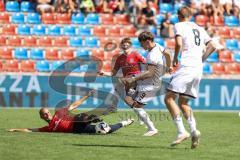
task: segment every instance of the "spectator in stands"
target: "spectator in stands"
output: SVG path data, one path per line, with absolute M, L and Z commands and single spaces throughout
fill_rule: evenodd
M 104 11 L 103 4 L 104 6 L 104 0 L 94 0 L 95 9 L 97 13 L 103 13 Z
M 213 11 L 213 15 L 214 19 L 218 16 L 223 16 L 224 12 L 224 8 L 222 4 L 221 5 L 220 0 L 212 0 L 211 6 Z
M 200 15 L 198 14 L 203 15 L 208 15 L 209 11 L 210 10 L 208 10 L 211 3 L 211 0 L 192 0 L 190 3 L 191 11 L 193 15 Z
M 156 26 L 157 24 L 155 18 L 156 13 L 155 12 L 155 8 L 153 6 L 153 2 L 152 0 L 148 0 L 147 2 L 147 6 L 146 7 L 142 9 L 139 19 L 139 24 L 144 26 L 147 25 L 154 25 Z
M 125 4 L 124 0 L 104 0 L 103 8 L 105 13 L 114 13 L 112 14 L 119 13 L 124 13 L 125 10 L 124 9 Z
M 95 7 L 93 1 L 94 0 L 82 0 L 80 6 L 80 10 L 84 13 L 90 13 L 95 12 Z
M 37 9 L 36 7 L 37 11 L 41 14 L 44 13 L 49 12 L 53 13 L 55 9 L 53 5 L 52 6 L 52 1 L 50 0 L 37 0 Z
M 238 6 L 234 5 L 233 8 L 232 12 L 234 16 L 236 16 L 239 20 L 240 18 L 240 10 Z
M 70 16 L 73 11 L 75 6 L 74 7 L 74 2 L 71 0 L 57 0 L 57 2 L 56 6 L 55 11 L 59 13 L 68 13 Z
M 173 37 L 174 36 L 173 27 L 174 29 L 174 24 L 170 22 L 170 19 L 171 13 L 166 13 L 165 18 L 162 22 L 161 25 L 160 32 L 162 37 L 165 38 Z

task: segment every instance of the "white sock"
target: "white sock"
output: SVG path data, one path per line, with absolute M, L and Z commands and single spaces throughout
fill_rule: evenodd
M 181 134 L 186 132 L 185 128 L 183 124 L 182 117 L 179 115 L 178 115 L 173 119 L 175 120 L 173 120 L 177 128 L 178 134 Z
M 152 131 L 153 130 L 157 130 L 154 125 L 152 121 L 150 119 L 148 115 L 144 109 L 142 108 L 134 108 L 133 107 L 134 111 L 144 123 L 144 124 L 149 128 L 147 129 Z
M 192 115 L 187 119 L 187 124 L 188 122 L 189 126 L 191 133 L 196 130 L 196 123 L 195 119 L 193 115 Z

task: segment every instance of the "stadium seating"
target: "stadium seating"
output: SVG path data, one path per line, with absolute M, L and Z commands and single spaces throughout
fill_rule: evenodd
M 111 36 L 120 36 L 121 34 L 121 27 L 117 26 L 113 26 L 109 28 L 108 29 L 108 35 Z
M 22 0 L 21 5 L 20 7 L 22 12 L 34 12 L 35 10 L 35 4 L 31 3 L 32 2 L 23 1 Z
M 42 36 L 46 34 L 46 26 L 44 25 L 34 25 L 33 27 L 32 34 Z
M 19 65 L 17 60 L 10 60 L 6 61 L 3 67 L 5 71 L 12 72 L 19 72 Z
M 28 37 L 24 37 L 23 40 L 23 45 L 25 46 L 32 47 L 37 45 L 37 39 L 35 37 L 31 36 L 26 36 Z
M 132 46 L 135 48 L 140 48 L 141 46 L 140 41 L 139 43 L 138 38 L 131 38 Z
M 71 37 L 69 41 L 69 45 L 72 47 L 81 47 L 83 45 L 83 41 L 81 37 Z
M 104 50 L 102 49 L 93 49 L 92 52 L 91 56 L 93 60 L 104 60 Z
M 158 32 L 157 33 L 157 28 L 154 26 L 148 26 L 148 30 L 156 36 L 157 36 Z
M 113 25 L 114 23 L 114 19 L 112 14 L 101 14 L 100 16 L 101 22 L 102 24 L 107 25 Z
M 30 35 L 30 26 L 29 25 L 21 24 L 23 25 L 18 25 L 17 32 L 19 35 Z
M 5 6 L 4 1 L 0 1 L 0 12 L 6 11 L 5 10 Z
M 76 49 L 75 56 L 77 58 L 89 59 L 90 60 L 91 55 L 89 50 L 85 49 L 78 49 L 77 51 Z
M 160 38 L 155 38 L 154 41 L 164 47 L 165 45 L 164 39 Z
M 61 34 L 61 27 L 60 26 L 52 25 L 53 26 L 48 26 L 48 35 L 55 36 L 60 36 Z
M 179 22 L 178 17 L 176 14 L 174 14 L 170 16 L 170 22 L 174 24 L 175 24 Z
M 93 31 L 93 35 L 96 36 L 105 36 L 106 34 L 106 28 L 102 26 L 94 26 Z
M 71 23 L 71 19 L 69 15 L 67 14 L 59 14 L 61 13 L 57 14 L 56 19 L 56 23 L 61 24 L 70 24 Z
M 50 65 L 48 61 L 47 61 L 41 60 L 43 61 L 37 61 L 36 64 L 36 70 L 40 72 L 49 72 L 50 70 Z
M 56 37 L 54 41 L 54 46 L 59 47 L 67 47 L 68 45 L 68 38 L 66 37 L 58 36 L 60 37 Z
M 78 35 L 85 36 L 91 36 L 91 28 L 88 26 L 82 25 L 78 27 Z
M 221 36 L 223 38 L 231 38 L 230 32 L 230 28 L 228 27 L 220 27 L 218 31 L 219 36 Z
M 4 36 L 0 36 L 0 46 L 5 46 L 7 42 L 7 38 Z
M 8 13 L 6 12 L 0 12 L 0 23 L 5 24 L 5 23 L 9 23 L 10 19 L 10 17 Z
M 114 16 L 114 23 L 116 24 L 125 25 L 129 24 L 129 19 L 128 15 L 124 14 L 117 14 L 115 15 Z
M 238 63 L 230 63 L 225 66 L 226 72 L 228 74 L 240 74 L 240 64 Z
M 210 64 L 206 63 L 204 63 L 203 68 L 203 74 L 212 74 L 212 69 Z
M 51 37 L 43 36 L 45 37 L 40 37 L 39 40 L 38 46 L 39 44 L 39 46 L 50 47 L 52 46 L 52 38 Z
M 197 15 L 195 18 L 196 23 L 201 26 L 205 26 L 206 24 L 209 20 L 207 16 L 201 15 Z
M 16 33 L 16 26 L 11 24 L 6 24 L 8 25 L 3 25 L 2 30 L 2 34 L 7 35 L 15 35 Z
M 13 46 L 20 46 L 21 44 L 21 38 L 17 36 L 12 36 L 10 37 L 9 37 L 8 41 L 8 45 Z
M 6 4 L 6 11 L 11 12 L 19 12 L 20 10 L 19 3 L 16 1 L 7 1 Z
M 55 24 L 55 15 L 52 13 L 43 13 L 42 16 L 42 22 L 45 24 Z
M 237 17 L 233 16 L 225 16 L 224 22 L 225 20 L 225 25 L 232 27 L 237 26 L 235 27 L 239 26 L 239 21 Z
M 45 52 L 45 58 L 48 60 L 59 60 L 60 58 L 60 56 L 57 49 L 46 49 Z
M 99 39 L 95 37 L 85 37 L 85 45 L 86 47 L 95 48 L 99 47 Z
M 225 65 L 221 63 L 214 63 L 212 66 L 213 73 L 216 74 L 225 74 L 226 73 L 225 70 Z
M 182 7 L 185 6 L 181 3 L 175 3 L 174 6 L 173 13 L 177 14 L 178 10 Z
M 230 51 L 226 50 L 222 51 L 220 51 L 219 54 L 219 60 L 222 62 L 229 63 L 233 62 L 233 60 L 232 53 Z
M 238 50 L 239 49 L 238 44 L 238 40 L 234 39 L 229 39 L 225 41 L 226 48 L 230 50 Z
M 25 61 L 21 61 L 20 66 L 20 70 L 23 72 L 34 72 L 35 70 L 35 62 L 31 60 L 23 60 Z
M 210 21 L 212 25 L 219 26 L 224 26 L 224 21 L 223 17 L 219 16 L 215 18 L 215 21 L 213 17 L 210 18 Z
M 20 59 L 20 60 L 24 59 L 28 59 L 28 53 L 26 48 L 16 48 L 14 51 L 14 58 L 16 59 Z
M 233 59 L 234 57 L 234 61 L 240 63 L 240 52 L 234 52 Z
M 68 49 L 63 49 L 61 53 L 61 59 L 64 60 L 70 60 L 74 58 L 74 50 L 72 49 L 70 49 L 66 48 Z
M 11 18 L 11 22 L 14 23 L 21 23 L 21 24 L 25 22 L 24 15 L 23 13 L 20 12 L 12 14 Z
M 40 15 L 37 13 L 28 13 L 27 16 L 27 23 L 34 24 L 40 24 L 41 22 Z
M 65 66 L 63 61 L 56 61 L 52 62 L 52 71 L 59 72 L 60 72 L 65 70 Z
M 232 37 L 237 38 L 235 39 L 240 39 L 240 27 L 236 27 L 232 29 Z
M 30 51 L 30 59 L 37 60 L 41 60 L 45 59 L 44 54 L 44 53 L 43 49 L 37 48 L 32 48 Z
M 75 26 L 67 25 L 69 26 L 64 26 L 63 33 L 65 36 L 75 36 L 76 35 L 76 31 Z
M 164 16 L 161 14 L 157 14 L 159 15 L 156 15 L 155 19 L 157 23 L 157 25 L 161 25 L 162 21 L 164 20 Z
M 219 62 L 219 57 L 218 59 L 219 56 L 217 52 L 213 52 L 207 59 L 206 61 L 211 63 L 218 62 Z
M 94 13 L 91 13 L 87 15 L 86 19 L 86 23 L 90 24 L 95 25 L 99 24 L 99 15 Z
M 136 35 L 136 28 L 133 26 L 127 26 L 123 28 L 122 29 L 122 35 L 128 37 L 135 37 Z
M 12 48 L 1 47 L 0 50 L 0 58 L 3 59 L 13 59 L 13 55 Z
M 85 19 L 84 15 L 80 13 L 76 14 L 72 14 L 71 20 L 73 24 L 83 24 Z
M 166 14 L 167 13 L 171 13 L 173 10 L 173 6 L 171 4 L 165 3 L 161 3 L 159 9 L 160 7 L 160 13 Z

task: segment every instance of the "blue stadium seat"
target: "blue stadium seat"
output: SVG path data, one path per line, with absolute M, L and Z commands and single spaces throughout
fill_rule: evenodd
M 91 36 L 91 28 L 88 26 L 79 26 L 78 29 L 78 35 L 87 36 Z
M 28 55 L 27 50 L 26 48 L 16 48 L 14 51 L 14 58 L 19 59 L 28 59 Z
M 65 26 L 63 30 L 63 34 L 67 36 L 75 36 L 76 35 L 76 31 L 75 26 L 68 25 L 66 26 Z
M 173 6 L 171 4 L 165 3 L 160 3 L 160 13 L 164 13 L 163 14 L 167 13 L 171 13 L 173 10 Z
M 162 21 L 164 20 L 164 16 L 162 14 L 158 14 L 157 16 L 156 14 L 156 19 L 157 25 L 161 25 Z
M 143 49 L 141 49 L 141 51 L 140 49 L 138 53 L 145 58 L 147 57 L 147 51 Z
M 230 27 L 239 26 L 239 21 L 237 17 L 233 16 L 225 16 L 224 21 L 225 21 L 225 25 L 230 26 Z
M 31 24 L 40 24 L 41 22 L 40 15 L 37 13 L 28 13 L 27 18 L 27 22 Z
M 73 24 L 84 24 L 84 20 L 85 18 L 83 14 L 79 13 L 75 14 L 72 14 L 72 15 L 71 19 Z
M 99 69 L 98 68 L 96 63 L 92 63 L 90 64 L 86 65 L 88 64 L 82 65 L 81 64 L 80 68 L 79 72 L 95 72 Z
M 46 26 L 44 25 L 34 25 L 33 27 L 32 34 L 42 36 L 40 35 L 45 35 L 46 33 Z
M 18 25 L 18 34 L 21 35 L 30 35 L 30 26 L 28 25 L 22 24 L 24 25 Z
M 157 36 L 157 28 L 154 26 L 148 26 L 148 30 L 156 36 Z
M 63 65 L 64 63 L 64 61 L 54 61 L 52 64 L 52 71 L 64 71 L 65 69 L 65 65 Z
M 21 11 L 24 12 L 35 12 L 35 6 L 37 6 L 33 3 L 25 1 L 24 1 L 22 2 L 21 3 Z
M 170 22 L 174 24 L 175 24 L 179 22 L 177 14 L 174 14 L 170 16 Z
M 154 41 L 164 47 L 165 45 L 164 39 L 162 38 L 155 38 Z
M 32 48 L 30 51 L 30 59 L 37 60 L 43 60 L 44 58 L 44 53 L 43 49 L 37 48 Z
M 212 74 L 212 69 L 210 64 L 206 63 L 204 63 L 203 68 L 203 74 Z
M 11 12 L 19 12 L 20 11 L 19 7 L 19 3 L 16 1 L 7 1 L 6 4 L 6 11 Z
M 11 22 L 14 23 L 24 23 L 25 19 L 24 21 L 24 14 L 19 12 L 20 13 L 16 13 L 12 14 L 11 18 Z
M 140 41 L 139 43 L 138 38 L 131 38 L 131 40 L 133 48 L 140 48 L 141 46 Z
M 219 57 L 217 52 L 213 52 L 207 59 L 206 61 L 209 62 L 213 63 L 214 62 L 219 62 Z
M 240 63 L 240 51 L 236 52 L 234 52 L 233 59 L 234 57 L 234 61 Z
M 48 61 L 42 60 L 41 61 L 37 61 L 36 64 L 36 70 L 40 72 L 49 72 L 50 70 L 50 65 Z
M 94 13 L 91 13 L 87 15 L 86 19 L 86 23 L 95 25 L 98 24 L 99 24 L 99 15 Z
M 82 45 L 82 38 L 80 37 L 71 37 L 69 41 L 70 46 L 73 47 L 81 47 Z
M 48 26 L 48 35 L 55 36 L 60 36 L 61 34 L 61 27 L 56 25 L 51 25 L 53 26 Z
M 99 39 L 95 37 L 86 37 L 85 40 L 85 45 L 86 47 L 95 48 L 99 47 Z
M 178 11 L 181 7 L 185 6 L 181 3 L 178 3 L 174 4 L 174 11 L 173 11 L 176 15 Z
M 238 40 L 234 39 L 229 39 L 225 41 L 225 45 L 227 49 L 232 50 L 238 50 L 239 49 L 238 44 Z
M 75 55 L 76 59 L 78 56 L 81 60 L 81 58 L 86 59 L 91 59 L 91 55 L 89 50 L 85 49 L 78 49 L 77 51 L 76 49 Z

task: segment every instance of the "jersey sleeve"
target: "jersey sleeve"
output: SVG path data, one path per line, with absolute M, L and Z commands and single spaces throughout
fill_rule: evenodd
M 175 36 L 182 36 L 182 38 L 184 33 L 182 27 L 182 26 L 177 23 L 177 24 L 174 25 L 174 28 Z

